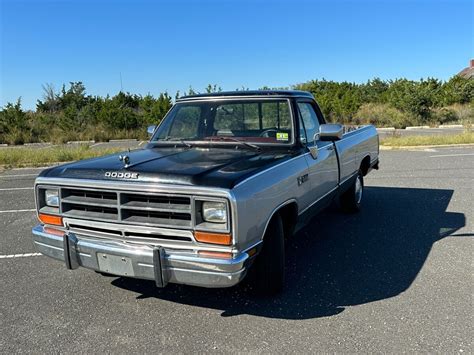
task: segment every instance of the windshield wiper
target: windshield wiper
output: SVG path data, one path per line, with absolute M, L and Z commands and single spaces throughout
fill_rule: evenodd
M 222 137 L 217 137 L 216 136 L 217 140 L 223 141 L 228 140 L 239 143 L 242 145 L 244 145 L 253 149 L 257 151 L 261 151 L 261 147 L 260 147 L 257 145 L 244 141 L 238 139 L 233 137 L 225 136 L 220 136 Z M 215 140 L 212 136 L 210 140 L 211 142 Z

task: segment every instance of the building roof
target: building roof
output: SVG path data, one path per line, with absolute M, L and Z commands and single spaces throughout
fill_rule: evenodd
M 469 79 L 474 78 L 474 59 L 471 59 L 470 61 L 470 65 L 462 70 L 462 71 L 458 73 L 458 75 L 464 78 Z
M 243 91 L 231 91 L 212 93 L 199 94 L 180 97 L 177 101 L 207 98 L 233 97 L 263 96 L 286 97 L 296 97 L 313 98 L 313 95 L 310 93 L 305 91 L 291 90 L 250 90 L 246 91 L 242 90 Z

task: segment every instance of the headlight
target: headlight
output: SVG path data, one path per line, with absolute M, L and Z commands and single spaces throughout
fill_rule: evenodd
M 214 223 L 227 223 L 227 210 L 225 202 L 202 202 L 202 217 L 204 221 Z
M 45 190 L 45 203 L 47 206 L 54 207 L 59 207 L 59 199 L 58 190 Z

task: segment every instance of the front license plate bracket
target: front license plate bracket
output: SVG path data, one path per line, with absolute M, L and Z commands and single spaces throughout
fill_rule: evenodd
M 103 253 L 97 253 L 97 258 L 100 271 L 117 275 L 124 276 L 131 276 L 131 277 L 135 276 L 131 259 L 127 257 L 114 255 Z

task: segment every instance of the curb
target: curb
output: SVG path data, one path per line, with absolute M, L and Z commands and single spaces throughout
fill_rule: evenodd
M 112 143 L 115 142 L 135 142 L 138 140 L 136 139 L 111 139 L 113 140 L 111 140 L 107 141 Z
M 22 145 L 28 147 L 31 146 L 29 147 L 42 146 L 49 146 L 53 143 L 45 142 L 47 143 L 25 143 Z M 20 146 L 21 146 L 21 145 L 17 145 Z
M 93 144 L 96 142 L 93 140 L 89 140 L 91 141 L 68 141 L 67 144 Z
M 410 127 L 406 127 L 405 130 L 409 130 L 424 129 L 429 129 L 432 127 L 428 126 L 408 126 Z
M 438 148 L 459 147 L 474 147 L 474 143 L 467 143 L 463 144 L 455 144 L 435 145 L 428 145 L 408 146 L 388 146 L 380 145 L 380 150 L 406 150 L 421 149 Z
M 454 124 L 450 125 L 449 124 L 447 125 L 439 125 L 439 127 L 437 128 L 442 129 L 459 128 L 464 128 L 464 126 L 462 125 L 458 125 Z
M 30 164 L 32 165 L 27 164 L 23 164 L 19 166 L 15 167 L 13 167 L 7 164 L 0 164 L 0 172 L 8 170 L 32 169 L 34 168 L 37 169 L 46 169 L 51 167 L 69 163 L 78 162 L 76 161 L 65 161 L 63 162 L 53 162 L 48 165 L 44 165 L 44 163 L 38 164 Z

